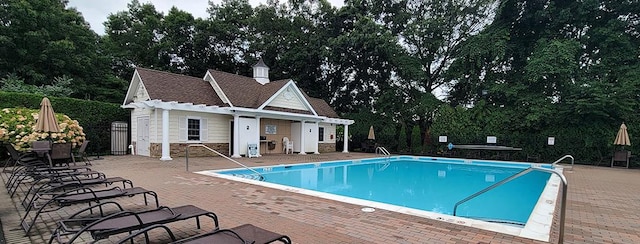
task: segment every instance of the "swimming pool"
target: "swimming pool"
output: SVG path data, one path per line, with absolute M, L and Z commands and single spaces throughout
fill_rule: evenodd
M 275 166 L 254 168 L 265 180 L 260 181 L 254 171 L 240 169 L 209 171 L 200 173 L 283 189 L 351 203 L 407 213 L 417 213 L 422 216 L 493 230 L 508 230 L 500 232 L 536 239 L 546 239 L 537 232 L 546 233 L 551 224 L 551 219 L 540 220 L 534 212 L 544 207 L 539 203 L 550 203 L 541 197 L 548 187 L 551 178 L 549 173 L 534 171 L 459 205 L 456 212 L 456 217 L 452 216 L 456 203 L 465 198 L 491 185 L 532 166 L 528 163 L 506 162 L 425 157 L 400 156 L 395 157 Z M 544 222 L 541 230 L 539 222 Z

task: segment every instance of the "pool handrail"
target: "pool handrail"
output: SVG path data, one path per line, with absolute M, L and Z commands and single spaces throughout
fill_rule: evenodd
M 390 154 L 388 150 L 384 147 L 380 147 L 382 146 L 378 147 L 377 147 L 375 151 L 376 154 L 382 154 L 386 156 L 390 156 Z
M 230 158 L 223 154 L 205 145 L 201 144 L 188 144 L 186 150 L 186 171 L 189 172 L 189 148 L 192 147 L 201 147 L 205 148 L 214 153 L 230 161 L 235 163 L 248 170 L 256 174 L 260 177 L 260 181 L 264 180 L 264 176 L 262 174 L 255 170 L 250 168 L 243 164 L 231 158 Z
M 571 170 L 573 170 L 574 162 L 574 157 L 571 155 L 564 155 L 564 156 L 552 163 L 552 167 L 553 166 L 555 167 L 558 163 L 567 158 L 571 158 Z
M 555 170 L 534 166 L 536 167 L 530 167 L 520 172 L 502 180 L 491 185 L 475 193 L 464 199 L 459 201 L 454 205 L 453 216 L 456 216 L 457 208 L 459 205 L 472 199 L 488 191 L 493 189 L 506 183 L 529 173 L 533 171 L 540 171 L 547 172 L 552 174 L 556 174 L 561 179 L 563 187 L 562 190 L 562 194 L 560 214 L 559 229 L 559 243 L 563 243 L 564 229 L 566 206 L 567 191 L 568 183 L 566 177 L 562 174 Z

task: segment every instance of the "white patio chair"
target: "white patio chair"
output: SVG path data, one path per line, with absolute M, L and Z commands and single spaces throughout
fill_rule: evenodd
M 286 137 L 283 137 L 283 151 L 285 154 L 289 154 L 290 151 L 291 153 L 292 155 L 293 153 L 293 142 L 288 139 L 290 138 Z

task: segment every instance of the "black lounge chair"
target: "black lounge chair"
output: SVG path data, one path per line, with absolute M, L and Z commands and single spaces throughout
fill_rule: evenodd
M 212 244 L 221 243 L 225 244 L 230 243 L 242 243 L 263 244 L 272 243 L 278 241 L 287 244 L 292 244 L 291 240 L 288 236 L 280 234 L 249 224 L 246 224 L 228 229 L 216 230 L 183 239 L 177 240 L 171 230 L 167 227 L 163 225 L 153 225 L 132 234 L 118 241 L 117 244 L 122 244 L 129 241 L 133 242 L 133 239 L 142 234 L 145 236 L 146 243 L 149 243 L 149 231 L 159 228 L 165 230 L 168 234 L 172 244 Z
M 38 175 L 42 174 L 63 173 L 82 171 L 91 171 L 87 166 L 80 166 L 65 164 L 67 165 L 55 166 L 55 167 L 45 161 L 35 153 L 24 153 L 21 157 L 19 152 L 10 145 L 6 146 L 10 154 L 13 162 L 13 168 L 10 176 L 6 182 L 5 186 L 9 189 L 19 184 L 30 176 Z M 45 157 L 49 157 L 48 152 Z M 3 170 L 3 172 L 7 172 L 7 170 Z
M 93 178 L 106 178 L 104 174 L 100 172 L 93 171 L 89 168 L 85 166 L 71 166 L 49 167 L 28 166 L 20 170 L 14 172 L 7 182 L 6 187 L 12 198 L 20 185 L 24 183 L 34 183 L 42 179 L 55 179 L 67 177 L 82 177 L 90 179 Z
M 112 235 L 139 230 L 154 225 L 163 224 L 195 218 L 198 230 L 201 228 L 200 221 L 200 216 L 206 216 L 212 218 L 216 231 L 219 225 L 217 216 L 212 212 L 204 210 L 192 205 L 183 206 L 171 208 L 162 206 L 156 209 L 139 212 L 126 211 L 115 213 L 105 217 L 89 223 L 84 218 L 76 219 L 72 218 L 64 220 L 58 222 L 58 227 L 54 231 L 49 241 L 50 244 L 55 240 L 61 243 L 72 243 L 80 237 L 84 233 L 90 233 L 93 239 L 96 241 L 107 238 Z M 64 236 L 68 236 L 73 235 L 66 241 L 62 240 Z
M 17 150 L 10 144 L 5 144 L 5 147 L 10 157 L 5 161 L 5 165 L 3 167 L 3 173 L 7 173 L 5 169 L 10 166 L 14 166 L 20 161 L 27 162 L 31 161 L 40 160 L 40 159 L 37 154 L 32 152 L 28 152 L 22 153 Z
M 82 160 L 85 164 L 86 165 L 91 165 L 91 162 L 88 157 L 86 151 L 87 146 L 90 141 L 88 140 L 84 140 L 77 152 L 73 153 L 72 157 L 73 157 L 75 163 L 75 159 L 78 159 Z
M 96 190 L 87 187 L 73 190 L 56 195 L 50 196 L 50 199 L 46 199 L 39 194 L 31 200 L 26 209 L 26 212 L 21 221 L 21 225 L 27 236 L 39 215 L 42 213 L 50 212 L 58 210 L 66 206 L 77 204 L 88 203 L 90 207 L 92 203 L 100 203 L 101 200 L 111 199 L 121 197 L 131 197 L 135 195 L 143 194 L 145 203 L 145 205 L 148 205 L 147 195 L 152 195 L 155 199 L 156 207 L 159 207 L 158 199 L 156 193 L 140 187 L 136 187 L 123 189 L 119 187 L 115 187 L 110 189 Z M 27 219 L 31 210 L 37 210 L 37 211 L 34 217 L 29 222 Z M 46 200 L 43 204 L 41 200 Z
M 106 188 L 114 183 L 121 182 L 123 189 L 134 187 L 132 181 L 121 177 L 111 177 L 107 178 L 102 175 L 102 177 L 96 178 L 81 178 L 76 175 L 71 175 L 53 179 L 45 178 L 35 181 L 25 194 L 21 204 L 26 208 L 38 194 L 43 195 L 47 194 L 52 195 L 56 195 L 74 189 L 87 187 L 104 184 Z
M 17 150 L 10 144 L 5 144 L 6 149 L 10 156 L 5 163 L 4 167 L 2 172 L 9 175 L 6 186 L 16 172 L 20 172 L 24 168 L 25 168 L 24 164 L 31 164 L 33 163 L 44 164 L 44 162 L 36 153 L 32 152 L 28 152 L 22 153 Z M 12 169 L 8 171 L 7 167 L 12 167 Z

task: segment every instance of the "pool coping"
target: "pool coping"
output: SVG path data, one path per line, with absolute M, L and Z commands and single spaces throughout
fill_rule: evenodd
M 394 212 L 450 223 L 506 234 L 541 241 L 548 242 L 550 239 L 551 230 L 558 197 L 559 188 L 561 183 L 559 177 L 554 174 L 550 174 L 550 178 L 544 188 L 531 214 L 524 227 L 519 227 L 498 223 L 494 223 L 481 220 L 455 216 L 383 203 L 332 194 L 272 183 L 218 173 L 216 172 L 234 170 L 236 169 L 221 169 L 219 170 L 210 170 L 194 172 L 198 174 L 246 183 L 285 191 L 295 193 L 341 202 L 354 205 L 359 205 L 363 212 L 366 213 L 365 208 L 381 209 Z M 451 158 L 441 158 L 446 159 L 446 163 L 463 164 L 470 164 L 474 161 L 479 162 L 492 162 L 488 165 L 484 164 L 477 164 L 479 165 L 490 166 L 496 163 L 520 164 L 537 166 L 541 166 L 540 164 L 521 162 L 469 159 L 461 160 L 462 163 L 451 162 Z M 295 164 L 299 165 L 325 163 L 333 163 L 345 161 L 352 161 L 355 163 L 363 163 L 362 160 L 337 160 L 333 161 Z M 441 159 L 436 157 L 420 157 L 403 155 L 393 157 L 400 158 L 422 159 L 431 158 Z M 273 165 L 269 167 L 288 166 L 284 164 L 279 165 Z M 560 167 L 555 169 L 562 173 L 562 168 Z M 262 167 L 251 167 L 254 168 L 264 168 Z M 376 158 L 370 158 L 366 161 Z

